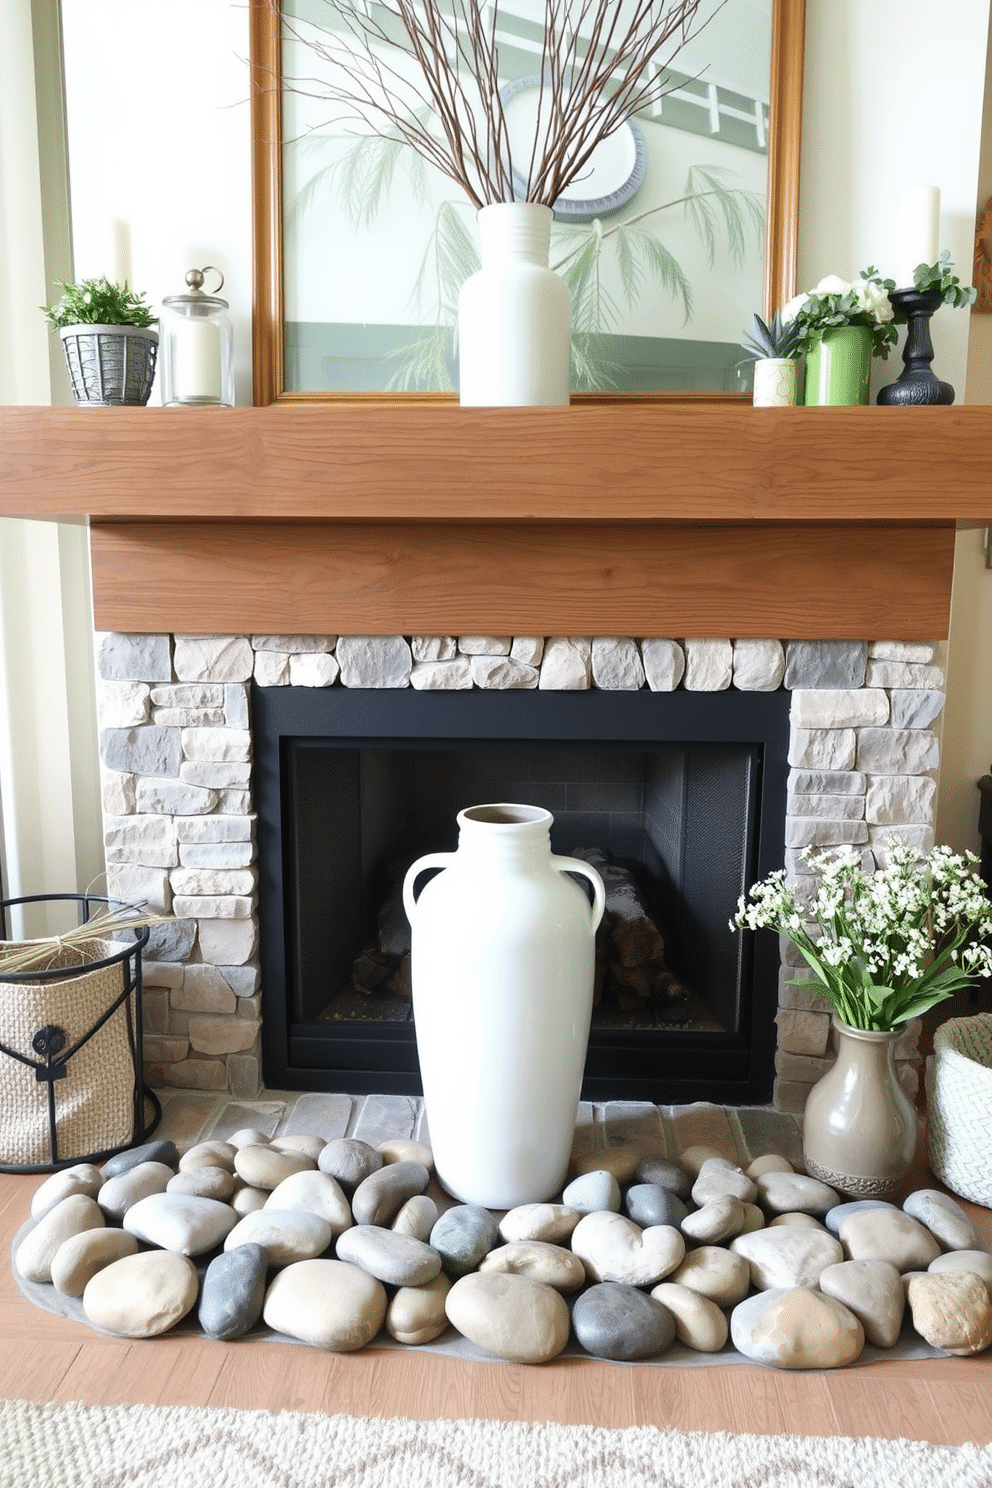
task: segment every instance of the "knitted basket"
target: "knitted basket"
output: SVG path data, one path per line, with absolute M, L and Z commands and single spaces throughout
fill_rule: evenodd
M 947 1187 L 960 1196 L 987 1207 L 992 1207 L 992 1014 L 981 1014 L 971 1017 L 952 1019 L 937 1028 L 934 1037 L 934 1054 L 928 1077 L 928 1150 L 931 1170 Z

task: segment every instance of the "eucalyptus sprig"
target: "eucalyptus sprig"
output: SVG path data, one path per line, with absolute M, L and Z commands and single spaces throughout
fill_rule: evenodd
M 73 324 L 128 325 L 146 328 L 154 324 L 155 318 L 145 300 L 144 293 L 136 294 L 125 281 L 121 284 L 114 283 L 103 277 L 82 280 L 77 283 L 57 280 L 56 287 L 63 292 L 60 301 L 56 305 L 40 307 L 53 330 L 57 330 Z
M 977 299 L 977 289 L 973 286 L 962 285 L 954 270 L 954 265 L 948 250 L 944 250 L 936 264 L 919 263 L 913 270 L 914 288 L 921 292 L 939 291 L 942 297 L 941 303 L 955 308 L 965 308 Z
M 802 854 L 813 874 L 811 891 L 787 884 L 782 869 L 755 885 L 740 900 L 730 929 L 770 929 L 792 941 L 814 975 L 794 982 L 823 996 L 849 1028 L 890 1032 L 992 972 L 992 904 L 975 869 L 975 854 L 956 855 L 945 847 L 936 847 L 922 863 L 908 845 L 896 841 L 889 849 L 886 867 L 865 873 L 859 852 L 849 848 L 832 853 L 808 849 Z

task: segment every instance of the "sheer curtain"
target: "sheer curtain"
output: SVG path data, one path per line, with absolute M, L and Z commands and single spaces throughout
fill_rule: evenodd
M 93 677 L 93 632 L 89 589 L 88 536 L 86 527 L 4 518 L 0 522 L 0 836 L 5 896 L 78 892 L 97 882 L 104 867 Z M 1 0 L 0 17 L 0 401 L 19 405 L 69 402 L 58 346 L 37 308 L 51 301 L 53 280 L 71 277 L 59 13 L 52 0 Z M 62 916 L 33 907 L 8 916 L 7 934 L 15 936 L 52 934 L 63 926 Z

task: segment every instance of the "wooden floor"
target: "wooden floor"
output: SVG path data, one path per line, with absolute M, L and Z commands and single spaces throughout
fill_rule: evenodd
M 652 1368 L 570 1359 L 538 1367 L 457 1362 L 419 1351 L 372 1351 L 340 1356 L 305 1347 L 257 1341 L 228 1344 L 197 1338 L 169 1337 L 139 1342 L 117 1340 L 37 1309 L 20 1294 L 7 1263 L 0 1267 L 0 1395 L 34 1400 L 227 1406 L 421 1418 L 470 1417 L 622 1426 L 648 1424 L 690 1430 L 899 1437 L 942 1443 L 992 1442 L 992 1357 L 883 1362 L 845 1371 L 792 1374 L 743 1365 Z M 13 1236 L 26 1218 L 38 1178 L 1 1175 L 0 1180 L 0 1240 L 8 1257 Z M 968 1206 L 992 1249 L 992 1211 Z M 915 1186 L 933 1186 L 933 1177 L 921 1169 Z

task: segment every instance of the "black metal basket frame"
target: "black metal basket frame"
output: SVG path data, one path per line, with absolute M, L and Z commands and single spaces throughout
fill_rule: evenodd
M 0 1042 L 0 1053 L 34 1070 L 37 1082 L 47 1084 L 47 1092 L 50 1162 L 42 1164 L 20 1165 L 0 1163 L 0 1172 L 27 1174 L 52 1172 L 78 1163 L 98 1162 L 147 1140 L 154 1132 L 161 1117 L 161 1105 L 155 1092 L 145 1086 L 141 1035 L 142 1017 L 142 976 L 141 953 L 149 938 L 148 926 L 131 927 L 124 924 L 115 928 L 128 930 L 135 940 L 111 956 L 54 969 L 0 973 L 0 981 L 19 985 L 68 979 L 126 962 L 123 989 L 88 1031 L 67 1048 L 65 1032 L 55 1025 L 44 1025 L 33 1035 L 32 1046 L 39 1059 L 33 1060 Z M 132 1141 L 90 1154 L 59 1158 L 54 1083 L 68 1076 L 68 1060 L 98 1032 L 123 1005 L 125 1011 L 126 1029 L 134 1076 L 133 1133 Z M 14 907 L 27 904 L 76 903 L 80 908 L 81 924 L 88 923 L 94 905 L 118 909 L 130 907 L 115 900 L 89 894 L 25 895 L 0 901 L 0 924 L 7 925 L 7 912 Z M 151 1119 L 146 1118 L 146 1104 L 152 1107 Z

